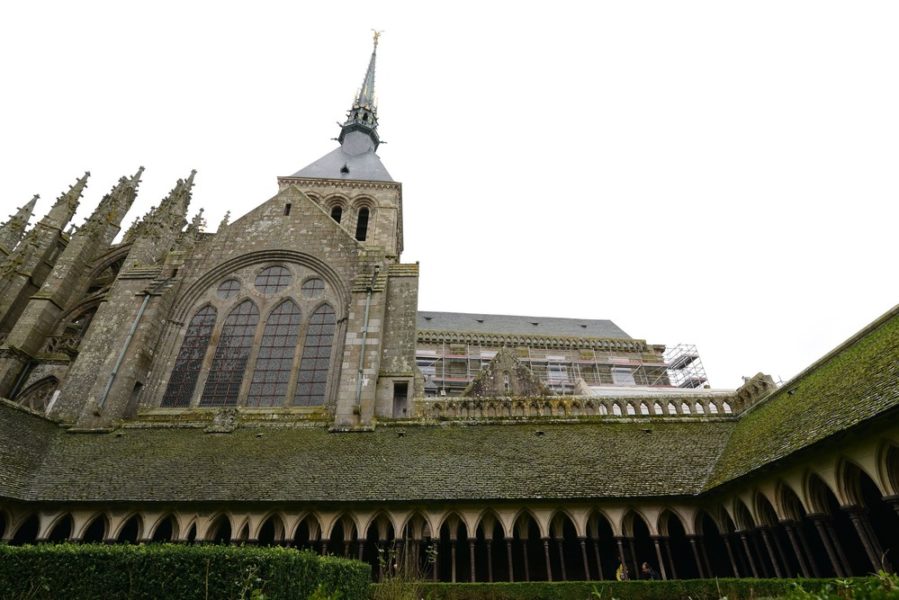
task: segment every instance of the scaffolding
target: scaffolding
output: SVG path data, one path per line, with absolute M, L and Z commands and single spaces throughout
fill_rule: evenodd
M 687 344 L 680 344 L 667 347 L 663 355 L 667 368 L 668 377 L 672 386 L 689 389 L 699 388 L 707 384 L 708 380 L 702 362 L 695 345 Z
M 705 383 L 705 375 L 694 346 L 682 345 L 674 347 L 692 349 L 693 358 L 688 360 L 680 353 L 675 356 L 677 363 L 673 365 L 667 358 L 668 352 L 661 354 L 614 353 L 588 348 L 568 350 L 554 350 L 524 346 L 512 348 L 521 362 L 532 370 L 537 377 L 555 394 L 572 394 L 580 379 L 590 386 L 628 385 L 662 387 L 692 387 L 698 387 Z M 498 348 L 472 344 L 440 343 L 418 348 L 415 360 L 424 378 L 426 396 L 457 396 L 496 355 Z

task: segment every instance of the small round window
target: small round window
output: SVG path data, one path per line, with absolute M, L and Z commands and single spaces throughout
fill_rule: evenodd
M 318 278 L 310 278 L 303 282 L 302 287 L 302 295 L 308 298 L 316 298 L 322 295 L 325 287 L 322 279 Z
M 240 289 L 240 283 L 235 279 L 228 279 L 220 284 L 217 289 L 217 296 L 222 299 L 227 299 L 237 295 Z
M 292 277 L 291 273 L 284 267 L 278 266 L 272 266 L 264 269 L 257 274 L 255 281 L 255 287 L 260 293 L 267 294 L 272 294 L 280 291 L 284 289 L 291 283 Z

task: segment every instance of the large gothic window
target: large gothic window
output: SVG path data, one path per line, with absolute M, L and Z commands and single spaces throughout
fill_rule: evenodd
M 245 300 L 230 313 L 224 323 L 216 351 L 200 403 L 207 406 L 223 406 L 236 405 L 240 389 L 259 319 L 259 310 L 251 300 Z
M 294 401 L 294 405 L 301 406 L 312 406 L 324 404 L 329 364 L 333 339 L 336 326 L 336 314 L 331 306 L 324 304 L 315 311 L 311 317 L 307 330 Z
M 301 315 L 299 307 L 291 300 L 285 300 L 272 311 L 266 322 L 253 377 L 246 400 L 246 406 L 278 406 L 284 403 L 290 378 L 298 338 Z
M 245 406 L 250 407 L 317 407 L 326 404 L 330 362 L 334 346 L 343 347 L 335 340 L 337 329 L 337 311 L 342 297 L 321 273 L 305 265 L 291 264 L 251 264 L 224 275 L 196 297 L 196 310 L 186 329 L 180 348 L 172 347 L 170 351 L 177 356 L 159 406 L 168 408 Z
M 175 407 L 189 406 L 209 343 L 216 319 L 216 310 L 211 306 L 206 306 L 198 311 L 191 320 L 179 352 L 161 406 Z

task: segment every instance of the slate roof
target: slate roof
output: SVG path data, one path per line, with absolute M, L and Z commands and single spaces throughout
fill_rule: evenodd
M 899 406 L 899 306 L 897 306 L 761 402 L 742 415 L 708 484 L 711 487 L 739 477 L 876 417 L 895 421 Z
M 520 335 L 572 336 L 583 337 L 623 339 L 631 339 L 631 337 L 610 320 L 599 320 L 484 314 L 424 311 L 419 311 L 417 317 L 417 330 L 425 330 Z
M 212 501 L 379 502 L 596 498 L 694 494 L 702 488 L 733 427 L 732 421 L 711 423 L 614 423 L 382 427 L 367 433 L 330 433 L 323 427 L 264 429 L 241 428 L 226 434 L 204 433 L 202 429 L 168 428 L 127 429 L 105 434 L 68 433 L 60 429 L 53 435 L 45 459 L 33 475 L 27 493 L 2 494 L 37 501 Z M 0 418 L 11 409 L 1 407 Z
M 372 142 L 368 135 L 362 132 L 355 131 L 347 134 L 342 145 L 309 165 L 294 173 L 292 177 L 336 179 L 374 181 L 394 181 L 375 152 Z

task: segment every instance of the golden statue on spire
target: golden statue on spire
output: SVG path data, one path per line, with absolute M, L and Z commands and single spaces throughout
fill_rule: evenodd
M 381 30 L 378 30 L 372 29 L 373 35 L 374 46 L 375 50 L 377 48 L 380 35 L 385 31 Z

